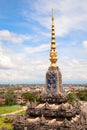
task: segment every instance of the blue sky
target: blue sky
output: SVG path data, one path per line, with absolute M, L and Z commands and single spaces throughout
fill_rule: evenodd
M 55 24 L 56 41 L 58 56 L 58 61 L 57 63 L 60 68 L 62 75 L 63 83 L 87 83 L 87 0 L 81 0 L 83 1 L 75 0 L 0 0 L 0 83 L 45 83 L 45 75 L 47 70 L 50 65 L 49 57 L 51 37 L 51 18 L 52 8 L 54 8 Z

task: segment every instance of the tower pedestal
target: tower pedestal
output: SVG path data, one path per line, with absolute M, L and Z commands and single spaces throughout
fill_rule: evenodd
M 50 67 L 49 67 L 47 72 L 46 75 L 46 93 L 49 94 L 55 94 L 62 93 L 63 92 L 62 81 L 61 73 L 58 66 L 54 67 L 52 66 Z

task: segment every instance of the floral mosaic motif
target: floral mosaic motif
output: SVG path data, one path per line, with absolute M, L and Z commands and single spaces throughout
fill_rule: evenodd
M 57 75 L 54 71 L 50 71 L 47 75 L 47 92 L 50 93 L 56 93 L 56 87 L 57 89 L 56 83 Z

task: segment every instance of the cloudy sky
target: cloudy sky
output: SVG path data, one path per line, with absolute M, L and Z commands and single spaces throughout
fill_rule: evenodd
M 49 56 L 50 49 L 51 33 L 51 18 L 52 8 L 54 8 L 55 16 L 55 25 L 56 41 L 58 56 L 58 61 L 57 63 L 60 68 L 62 75 L 63 83 L 87 83 L 87 0 L 32 0 L 0 0 L 0 83 L 45 83 L 45 74 L 47 70 L 50 65 Z

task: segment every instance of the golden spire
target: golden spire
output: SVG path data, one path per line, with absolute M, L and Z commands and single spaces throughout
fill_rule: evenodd
M 55 66 L 54 67 L 56 66 L 57 58 L 56 46 L 55 35 L 54 21 L 54 10 L 52 8 L 52 32 L 51 41 L 51 45 L 50 56 L 51 66 Z

